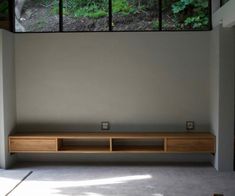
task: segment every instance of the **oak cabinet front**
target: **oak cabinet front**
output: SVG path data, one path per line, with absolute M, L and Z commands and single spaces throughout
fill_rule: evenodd
M 167 151 L 170 152 L 207 152 L 214 153 L 214 140 L 210 138 L 189 138 L 175 138 L 177 139 L 171 138 L 173 139 L 167 139 Z
M 10 142 L 10 151 L 13 152 L 22 152 L 20 151 L 29 152 L 34 152 L 45 151 L 52 152 L 57 150 L 57 143 L 56 139 L 51 139 L 45 138 L 47 139 L 39 138 L 11 138 L 9 142 Z

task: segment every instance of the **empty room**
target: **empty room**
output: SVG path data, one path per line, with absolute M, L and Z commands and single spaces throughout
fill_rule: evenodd
M 235 102 L 234 92 L 235 88 L 235 0 L 75 0 L 0 0 L 0 196 L 180 196 L 235 196 L 234 148 Z

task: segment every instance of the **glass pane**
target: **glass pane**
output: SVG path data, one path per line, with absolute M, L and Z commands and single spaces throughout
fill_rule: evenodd
M 180 0 L 163 0 L 162 5 L 162 29 L 165 30 L 208 30 L 210 29 L 209 14 L 209 0 L 190 0 L 186 1 Z
M 8 10 L 9 12 L 8 7 L 8 0 L 0 0 L 0 28 L 9 29 L 9 17 L 8 13 L 9 15 Z
M 113 31 L 151 31 L 158 30 L 159 28 L 159 1 L 157 0 L 112 0 L 112 23 Z
M 31 1 L 25 0 L 15 0 L 15 31 L 18 32 L 44 32 L 59 31 L 59 0 L 29 0 Z
M 108 31 L 109 29 L 109 0 L 63 0 L 63 31 Z
M 0 20 L 8 20 L 8 0 L 0 0 Z

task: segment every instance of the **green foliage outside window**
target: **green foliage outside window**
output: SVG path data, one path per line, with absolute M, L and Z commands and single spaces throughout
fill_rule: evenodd
M 179 15 L 175 17 L 180 17 L 181 14 L 185 14 L 183 13 L 188 9 L 192 10 L 191 11 L 186 18 L 185 17 L 184 23 L 186 26 L 190 26 L 193 28 L 199 28 L 208 26 L 209 22 L 208 13 L 208 0 L 181 0 L 172 4 L 172 10 L 175 15 Z
M 163 16 L 163 29 L 170 30 L 168 29 L 175 30 L 208 30 L 210 26 L 209 21 L 210 16 L 209 15 L 209 0 L 163 0 L 163 6 L 162 10 Z
M 113 0 L 112 3 L 112 10 L 113 14 L 118 13 L 120 13 L 124 15 L 133 14 L 140 12 L 145 12 L 145 11 L 154 9 L 157 2 L 156 0 L 140 1 L 142 0 Z M 155 12 L 158 12 L 158 10 L 155 10 Z
M 159 25 L 162 24 L 162 30 L 209 30 L 210 26 L 210 15 L 209 0 L 112 0 L 112 21 L 109 21 L 109 0 L 62 0 L 63 6 L 63 20 L 64 30 L 83 31 L 109 31 L 109 24 L 112 25 L 114 31 L 140 31 L 145 30 L 143 31 L 159 30 Z M 29 0 L 25 2 L 21 15 L 22 19 L 19 21 L 27 30 L 33 27 L 36 27 L 39 21 L 41 26 L 45 26 L 44 23 L 48 21 L 48 26 L 58 25 L 58 22 L 53 22 L 56 18 L 58 20 L 59 10 L 59 0 Z M 1 15 L 7 15 L 7 0 L 0 0 L 0 11 Z M 159 1 L 161 1 L 162 6 L 160 11 Z M 162 17 L 162 21 L 159 21 L 161 11 Z M 39 28 L 43 31 L 44 28 Z
M 97 1 L 89 0 L 64 0 L 63 3 L 63 14 L 68 16 L 79 17 L 99 18 L 101 17 L 108 16 L 108 12 L 109 2 L 108 0 L 95 0 Z
M 6 0 L 1 0 L 0 3 L 0 19 L 4 19 L 8 18 L 8 1 Z
M 159 28 L 159 1 L 157 0 L 112 0 L 112 11 L 113 25 L 113 29 L 116 31 L 126 31 L 130 30 L 132 31 L 136 31 L 140 30 L 141 31 L 145 31 L 158 30 Z

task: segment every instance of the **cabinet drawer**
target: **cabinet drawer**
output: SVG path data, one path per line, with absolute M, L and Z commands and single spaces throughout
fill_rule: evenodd
M 214 139 L 203 139 L 195 138 L 197 139 L 191 138 L 184 138 L 180 139 L 176 138 L 178 139 L 167 139 L 167 151 L 170 152 L 209 152 L 213 153 L 214 151 Z
M 37 152 L 44 151 L 42 152 L 49 151 L 56 151 L 57 149 L 57 144 L 56 139 L 49 139 L 39 138 L 41 139 L 33 138 L 11 138 L 9 142 L 10 147 L 9 145 L 10 152 L 28 152 Z

